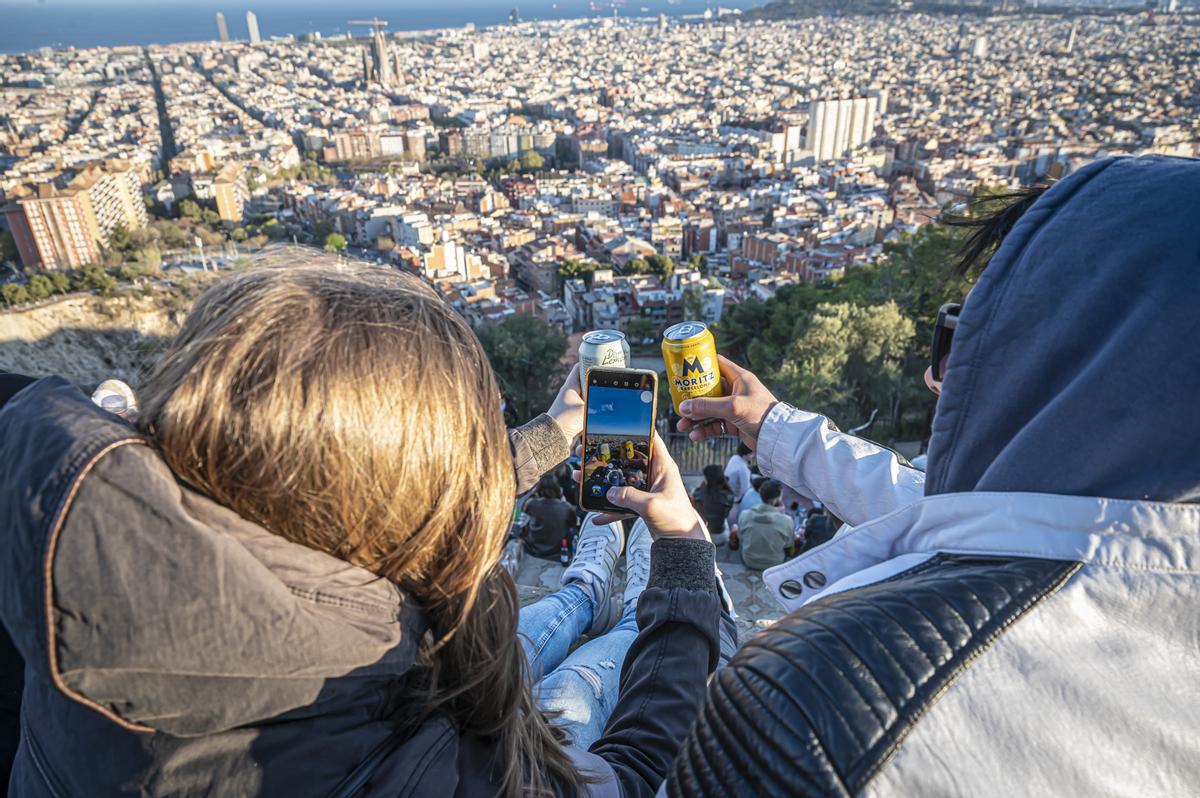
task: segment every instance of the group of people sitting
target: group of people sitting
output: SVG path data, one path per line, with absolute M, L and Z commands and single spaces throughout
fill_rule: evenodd
M 136 395 L 137 417 L 109 412 L 63 379 L 0 375 L 0 770 L 11 795 L 625 796 L 792 795 L 1185 795 L 1200 782 L 1195 746 L 1200 530 L 1200 478 L 1195 397 L 1200 394 L 1200 237 L 1200 163 L 1159 157 L 1099 160 L 975 223 L 963 258 L 980 273 L 926 377 L 939 397 L 926 473 L 776 397 L 754 374 L 720 357 L 727 396 L 682 402 L 679 428 L 700 441 L 735 429 L 766 477 L 826 506 L 846 524 L 832 539 L 766 571 L 764 581 L 789 614 L 738 648 L 708 529 L 659 437 L 645 487 L 609 486 L 606 498 L 638 519 L 626 535 L 623 514 L 588 516 L 558 591 L 524 608 L 499 560 L 516 498 L 565 461 L 584 423 L 577 368 L 544 416 L 506 431 L 491 366 L 467 323 L 419 279 L 382 269 L 301 265 L 233 274 L 202 295 Z M 626 588 L 615 596 L 612 570 L 625 557 Z
M 740 551 L 740 559 L 746 567 L 760 571 L 779 565 L 808 549 L 824 543 L 832 536 L 835 521 L 826 514 L 820 501 L 806 499 L 779 481 L 762 476 L 757 466 L 749 465 L 754 453 L 743 442 L 724 469 L 715 463 L 703 469 L 703 481 L 692 491 L 692 502 L 704 521 L 714 543 L 727 545 L 730 551 Z

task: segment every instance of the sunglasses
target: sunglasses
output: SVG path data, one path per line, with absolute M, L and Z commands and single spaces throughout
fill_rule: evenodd
M 943 381 L 942 364 L 945 357 L 950 351 L 953 337 L 962 307 L 960 303 L 947 303 L 940 307 L 934 329 L 931 350 L 931 374 L 934 381 L 939 382 Z

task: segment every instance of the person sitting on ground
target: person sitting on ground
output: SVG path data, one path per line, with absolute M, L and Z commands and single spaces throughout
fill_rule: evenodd
M 734 498 L 734 503 L 728 512 L 728 521 L 731 527 L 735 525 L 742 509 L 741 501 L 752 486 L 752 472 L 753 450 L 743 442 L 739 440 L 736 453 L 730 457 L 724 470 L 724 475 Z
M 763 483 L 767 481 L 767 478 L 758 473 L 757 465 L 752 469 L 751 486 L 743 496 L 740 505 L 740 513 L 753 508 L 763 501 L 762 497 L 759 491 Z
M 756 452 L 763 472 L 822 502 L 848 525 L 827 543 L 764 573 L 764 581 L 790 614 L 750 641 L 713 680 L 703 709 L 676 761 L 665 791 L 671 797 L 749 793 L 860 796 L 1189 795 L 1200 781 L 1200 757 L 1195 756 L 1200 626 L 1200 464 L 1196 409 L 1200 379 L 1200 160 L 1151 156 L 1107 158 L 1085 165 L 1049 188 L 1024 192 L 999 210 L 974 216 L 962 263 L 985 265 L 962 305 L 940 313 L 957 321 L 938 325 L 926 380 L 938 394 L 926 474 L 904 466 L 890 451 L 837 431 L 825 418 L 778 401 L 752 373 L 718 357 L 729 396 L 683 402 L 680 428 L 699 441 L 733 428 Z
M 552 472 L 542 476 L 532 494 L 525 502 L 522 508 L 528 520 L 520 537 L 527 552 L 535 557 L 556 560 L 560 557 L 563 539 L 570 541 L 573 536 L 576 518 L 575 509 L 564 499 L 563 492 L 557 473 Z
M 761 570 L 778 565 L 787 560 L 787 551 L 794 541 L 794 521 L 782 508 L 782 486 L 778 481 L 768 479 L 761 485 L 761 502 L 750 509 L 743 511 L 739 517 L 738 530 L 741 556 L 744 564 L 749 568 Z
M 730 510 L 728 519 L 729 529 L 729 536 L 728 545 L 731 550 L 737 550 L 740 544 L 739 537 L 739 517 L 747 511 L 760 504 L 762 500 L 758 490 L 767 479 L 759 474 L 756 466 L 752 468 L 751 487 L 742 498 L 741 502 Z M 737 517 L 734 516 L 734 511 L 741 507 Z
M 723 543 L 729 538 L 725 530 L 725 521 L 730 509 L 734 505 L 735 498 L 720 465 L 710 464 L 703 469 L 704 481 L 692 492 L 692 500 L 711 535 L 715 543 Z
M 61 378 L 27 381 L 0 409 L 0 620 L 0 666 L 21 662 L 20 739 L 8 787 L 10 795 L 310 795 L 438 795 L 654 795 L 693 719 L 732 623 L 722 613 L 713 552 L 670 454 L 656 436 L 650 489 L 612 488 L 609 496 L 644 520 L 626 545 L 629 588 L 619 600 L 609 596 L 610 571 L 623 543 L 619 524 L 593 522 L 584 534 L 561 591 L 520 612 L 512 578 L 498 565 L 519 483 L 562 460 L 583 419 L 577 377 L 558 394 L 576 420 L 568 430 L 547 414 L 506 439 L 495 376 L 480 343 L 460 315 L 418 279 L 389 269 L 341 267 L 260 269 L 229 276 L 204 292 L 140 389 L 137 425 L 103 410 Z M 561 659 L 583 630 L 601 631 L 616 617 L 630 646 L 608 633 Z M 554 726 L 538 703 L 562 713 Z
M 804 536 L 803 550 L 807 551 L 828 542 L 835 535 L 835 528 L 832 520 L 820 500 L 813 500 L 813 506 L 808 512 L 803 522 Z

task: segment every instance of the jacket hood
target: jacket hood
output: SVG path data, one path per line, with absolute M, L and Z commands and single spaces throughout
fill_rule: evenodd
M 1087 165 L 1052 187 L 1020 218 L 965 301 L 949 357 L 929 449 L 926 493 L 1017 491 L 1179 502 L 1200 502 L 1200 177 L 1200 160 L 1153 157 L 1104 159 Z
M 0 411 L 0 522 L 12 541 L 0 548 L 0 615 L 30 668 L 51 680 L 61 691 L 131 729 L 163 731 L 182 736 L 215 732 L 276 717 L 345 696 L 346 690 L 397 680 L 412 667 L 424 625 L 418 608 L 395 584 L 329 555 L 288 542 L 178 483 L 148 441 L 122 420 L 98 408 L 65 381 L 51 377 L 22 390 Z

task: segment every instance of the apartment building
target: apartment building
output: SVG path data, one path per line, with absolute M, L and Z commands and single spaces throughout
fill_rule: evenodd
M 224 165 L 214 178 L 212 184 L 212 191 L 216 204 L 218 213 L 223 221 L 239 224 L 243 221 L 245 214 L 245 206 L 249 198 L 249 191 L 245 171 L 239 162 L 231 162 Z
M 142 197 L 136 169 L 130 163 L 117 161 L 89 167 L 80 172 L 62 189 L 52 183 L 39 184 L 4 210 L 25 269 L 71 269 L 97 261 L 117 225 L 131 231 L 146 226 L 150 221 Z
M 805 148 L 811 151 L 817 163 L 841 158 L 847 151 L 858 147 L 869 141 L 873 134 L 875 125 L 875 113 L 878 102 L 876 98 L 859 97 L 861 98 L 815 101 L 809 105 L 809 123 Z

